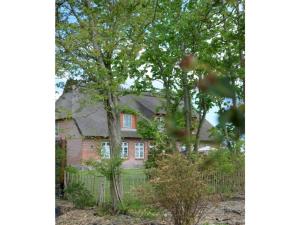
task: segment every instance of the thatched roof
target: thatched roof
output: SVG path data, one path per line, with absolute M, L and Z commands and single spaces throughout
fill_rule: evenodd
M 63 94 L 56 102 L 56 120 L 71 118 L 75 121 L 82 135 L 88 137 L 95 137 L 99 136 L 103 137 L 107 137 L 108 135 L 107 119 L 105 110 L 101 101 L 91 103 L 88 98 L 84 94 L 80 93 L 76 90 L 71 91 Z M 144 116 L 144 117 L 151 118 L 158 114 L 165 114 L 165 111 L 161 107 L 165 99 L 146 94 L 138 96 L 136 95 L 128 95 L 120 97 L 120 104 L 129 108 L 136 111 Z M 209 129 L 213 128 L 209 122 L 205 120 L 201 130 L 201 141 L 209 141 L 213 140 L 209 137 Z M 121 131 L 122 137 L 133 137 L 131 138 L 139 137 L 136 131 Z

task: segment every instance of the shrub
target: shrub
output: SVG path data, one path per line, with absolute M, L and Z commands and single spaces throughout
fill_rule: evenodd
M 65 150 L 61 147 L 59 142 L 57 142 L 55 148 L 55 184 L 56 190 L 55 188 L 56 194 L 56 196 L 61 197 L 63 196 L 64 174 L 64 166 L 66 158 Z
M 94 198 L 90 191 L 85 188 L 83 183 L 78 182 L 74 182 L 74 183 L 69 184 L 67 188 L 65 189 L 65 193 L 68 200 L 69 200 L 74 204 L 76 208 L 81 208 L 93 206 L 95 203 Z
M 78 174 L 79 172 L 79 170 L 75 167 L 70 165 L 65 168 L 66 172 L 73 174 Z
M 197 164 L 178 152 L 167 156 L 158 162 L 158 167 L 153 170 L 152 178 L 150 181 L 154 188 L 155 198 L 159 205 L 168 210 L 171 214 L 175 225 L 191 225 L 196 223 L 204 214 L 206 208 L 211 196 L 210 195 L 207 186 L 203 180 Z
M 230 175 L 238 171 L 243 171 L 245 167 L 245 154 L 242 152 L 234 152 L 227 149 L 217 149 L 219 150 L 210 151 L 208 155 L 204 156 L 200 163 L 200 168 L 204 168 L 207 170 L 214 172 L 222 172 L 222 173 Z

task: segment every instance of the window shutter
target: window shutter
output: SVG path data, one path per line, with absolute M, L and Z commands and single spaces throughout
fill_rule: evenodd
M 132 123 L 131 127 L 134 129 L 136 129 L 137 125 L 137 122 L 136 115 L 132 115 Z

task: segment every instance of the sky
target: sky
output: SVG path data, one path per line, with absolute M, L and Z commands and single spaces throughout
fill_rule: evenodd
M 212 107 L 208 112 L 206 116 L 207 121 L 208 121 L 214 126 L 216 126 L 218 123 L 218 116 L 216 112 L 217 112 L 217 107 Z M 60 97 L 63 91 L 63 89 L 59 88 L 56 85 L 55 90 L 55 96 L 56 100 Z M 127 87 L 131 86 L 133 83 L 133 79 L 128 79 L 125 83 L 125 85 L 123 86 Z M 162 83 L 158 82 L 159 81 L 154 81 L 153 84 L 154 87 L 158 88 L 162 88 Z M 64 82 L 67 80 L 65 79 L 56 79 L 56 83 L 60 82 Z

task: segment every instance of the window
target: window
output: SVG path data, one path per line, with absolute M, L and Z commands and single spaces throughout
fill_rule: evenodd
M 109 159 L 110 157 L 110 146 L 109 142 L 102 142 L 101 151 L 101 156 L 105 159 Z
M 132 120 L 132 116 L 129 114 L 124 114 L 123 117 L 123 128 L 131 128 Z
M 138 159 L 143 159 L 144 157 L 144 143 L 136 143 L 135 146 L 135 158 Z
M 122 142 L 121 157 L 122 158 L 128 158 L 128 143 L 126 142 Z

